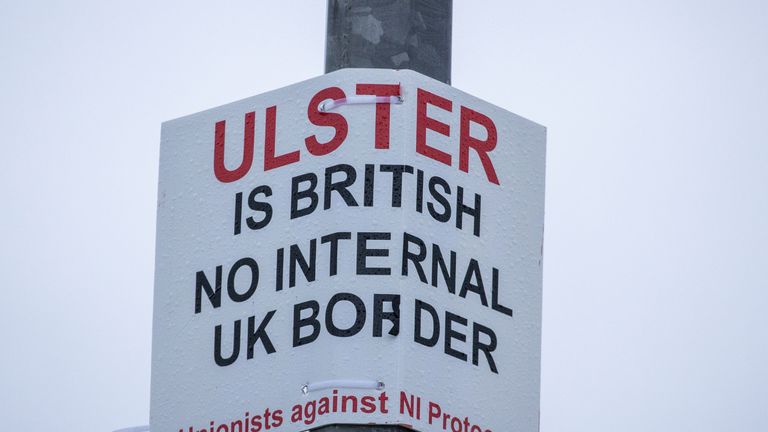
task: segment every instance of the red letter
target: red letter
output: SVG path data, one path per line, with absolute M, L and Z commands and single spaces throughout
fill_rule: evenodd
M 389 149 L 390 123 L 390 103 L 376 103 L 376 110 L 375 135 L 375 149 Z M 390 84 L 357 84 L 356 93 L 360 95 L 391 96 L 400 96 L 400 88 L 399 84 L 392 85 Z
M 493 164 L 487 153 L 494 149 L 497 143 L 497 131 L 494 123 L 490 118 L 478 112 L 462 106 L 461 108 L 460 131 L 460 152 L 459 169 L 468 173 L 469 167 L 469 148 L 474 149 L 479 156 L 487 177 L 490 182 L 500 185 Z M 470 121 L 479 124 L 485 128 L 487 132 L 487 139 L 483 141 L 470 136 Z
M 446 136 L 450 135 L 450 126 L 427 116 L 427 104 L 433 105 L 450 112 L 452 111 L 452 105 L 451 101 L 424 90 L 418 88 L 417 96 L 416 152 L 450 166 L 451 164 L 451 156 L 446 153 L 428 145 L 426 142 L 426 130 L 430 129 Z
M 214 172 L 216 177 L 220 182 L 227 183 L 238 180 L 247 174 L 251 167 L 253 160 L 254 142 L 255 112 L 245 113 L 244 140 L 243 158 L 239 167 L 231 171 L 226 168 L 224 163 L 225 145 L 225 134 L 226 122 L 222 120 L 216 123 L 215 127 L 214 152 Z
M 312 124 L 320 126 L 330 126 L 335 128 L 336 132 L 333 138 L 326 143 L 320 143 L 314 135 L 306 138 L 305 143 L 307 148 L 310 153 L 316 156 L 323 156 L 337 149 L 343 142 L 347 135 L 348 129 L 348 125 L 346 120 L 341 114 L 335 113 L 319 112 L 319 104 L 328 99 L 338 100 L 346 97 L 345 93 L 339 87 L 329 87 L 318 92 L 311 100 L 308 107 L 308 119 Z
M 276 133 L 276 106 L 270 106 L 266 111 L 265 145 L 264 164 L 264 172 L 299 161 L 300 157 L 300 153 L 298 150 L 278 156 L 275 155 L 276 149 L 275 139 Z
M 436 403 L 430 401 L 429 404 L 428 416 L 428 420 L 429 424 L 433 424 L 433 420 L 438 419 L 441 417 L 442 411 L 440 406 Z

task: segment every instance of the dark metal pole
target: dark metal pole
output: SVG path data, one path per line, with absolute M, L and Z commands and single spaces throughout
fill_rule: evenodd
M 344 68 L 412 69 L 450 85 L 451 69 L 451 42 L 452 0 L 328 0 L 325 73 Z
M 344 68 L 366 68 L 411 69 L 446 83 L 450 85 L 451 69 L 451 44 L 452 0 L 328 0 L 325 73 Z M 333 425 L 314 429 L 320 432 L 406 432 L 411 430 L 400 426 L 386 425 Z

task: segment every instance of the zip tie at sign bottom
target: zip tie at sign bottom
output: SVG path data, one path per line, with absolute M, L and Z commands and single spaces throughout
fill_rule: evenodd
M 343 105 L 370 104 L 388 103 L 389 104 L 402 104 L 404 101 L 402 95 L 394 96 L 355 95 L 354 95 L 344 98 L 324 101 L 318 107 L 320 112 L 327 112 Z
M 113 432 L 149 432 L 150 430 L 149 426 L 148 425 L 146 426 L 131 427 L 122 429 L 120 429 Z
M 331 380 L 308 383 L 304 384 L 301 389 L 302 393 L 306 395 L 310 392 L 327 389 L 338 388 L 365 389 L 383 390 L 385 386 L 384 382 L 375 380 L 358 380 L 343 379 L 339 380 Z

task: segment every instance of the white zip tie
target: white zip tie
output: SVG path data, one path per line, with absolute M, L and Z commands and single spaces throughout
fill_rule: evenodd
M 371 104 L 387 103 L 392 104 L 402 104 L 404 101 L 402 95 L 392 96 L 359 95 L 358 95 L 355 95 L 344 98 L 324 101 L 319 106 L 319 112 L 327 112 L 344 105 Z
M 383 390 L 385 386 L 384 382 L 376 380 L 362 380 L 342 379 L 340 380 L 329 380 L 303 384 L 301 389 L 302 393 L 306 395 L 310 392 L 327 389 L 338 388 L 367 389 Z

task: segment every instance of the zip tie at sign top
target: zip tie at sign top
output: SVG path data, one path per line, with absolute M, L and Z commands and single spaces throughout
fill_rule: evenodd
M 402 104 L 404 100 L 402 95 L 392 96 L 357 95 L 353 95 L 345 98 L 324 101 L 318 107 L 320 112 L 327 112 L 344 105 L 369 104 L 377 104 L 381 103 L 396 104 Z
M 385 386 L 384 382 L 375 380 L 360 380 L 343 379 L 339 380 L 333 380 L 321 381 L 304 384 L 301 389 L 302 393 L 306 395 L 310 392 L 327 389 L 338 388 L 367 389 L 383 390 Z

